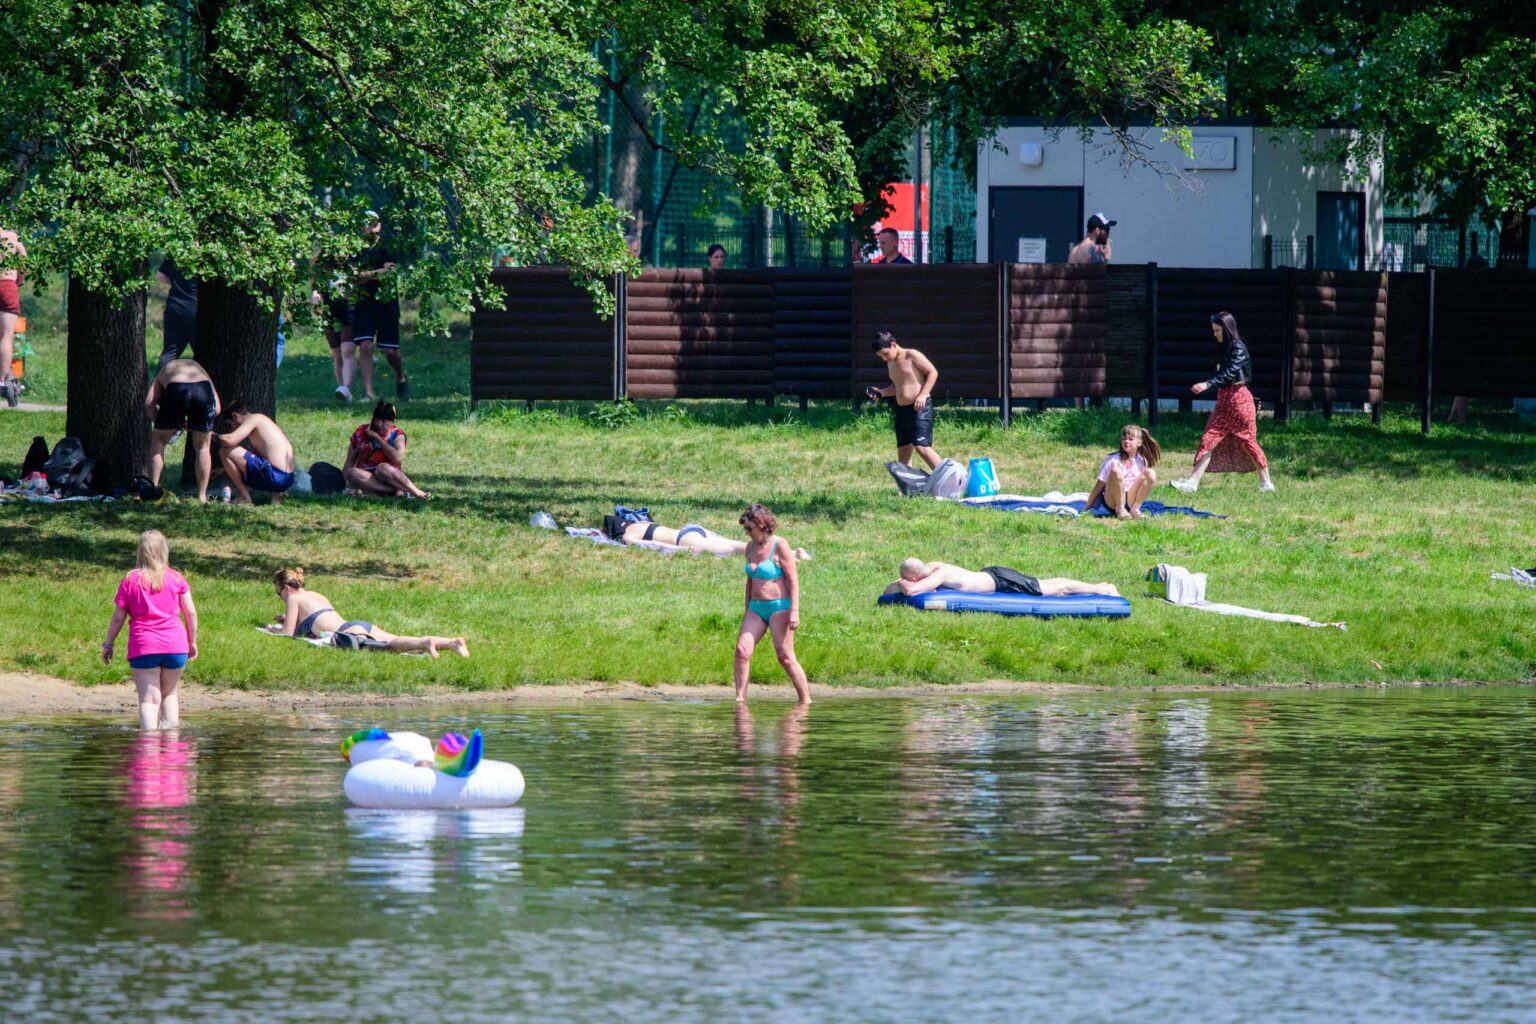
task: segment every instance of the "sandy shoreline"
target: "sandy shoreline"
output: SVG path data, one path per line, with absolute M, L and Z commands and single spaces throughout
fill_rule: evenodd
M 588 682 L 580 684 L 531 685 L 492 691 L 468 691 L 437 687 L 406 694 L 248 690 L 191 683 L 182 688 L 183 717 L 205 712 L 250 710 L 267 711 L 361 707 L 415 707 L 433 705 L 516 704 L 572 704 L 626 700 L 682 699 L 728 701 L 734 697 L 730 686 Z M 0 719 L 55 715 L 81 715 L 134 718 L 136 714 L 135 696 L 131 683 L 83 686 L 52 676 L 0 672 Z M 1309 689 L 1376 688 L 1381 684 L 1328 684 L 1220 685 L 1123 688 L 1099 685 L 1043 683 L 1002 680 L 968 684 L 916 684 L 881 688 L 812 686 L 815 699 L 945 696 L 995 696 L 1116 692 L 1240 692 Z M 752 700 L 788 700 L 793 696 L 788 687 L 753 687 Z M 1470 680 L 1441 683 L 1403 683 L 1396 686 L 1466 686 L 1489 685 Z

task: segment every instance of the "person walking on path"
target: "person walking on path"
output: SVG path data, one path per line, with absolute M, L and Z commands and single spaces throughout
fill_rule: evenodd
M 871 347 L 886 365 L 891 384 L 882 387 L 870 386 L 865 395 L 873 401 L 887 396 L 895 398 L 894 423 L 899 462 L 909 466 L 914 451 L 934 470 L 942 461 L 933 447 L 934 412 L 930 397 L 939 375 L 931 361 L 920 351 L 900 346 L 890 332 L 879 332 Z
M 164 450 L 176 434 L 185 428 L 195 451 L 195 475 L 198 501 L 206 501 L 211 468 L 210 444 L 215 421 L 221 410 L 220 401 L 210 376 L 202 366 L 192 359 L 174 359 L 164 364 L 158 372 L 145 399 L 146 411 L 152 424 L 149 478 L 154 485 L 159 486 L 164 462 Z
M 14 337 L 17 322 L 21 314 L 20 295 L 21 272 L 18 268 L 8 265 L 11 260 L 28 256 L 26 248 L 15 231 L 0 227 L 0 260 L 6 261 L 7 265 L 0 267 L 0 392 L 13 404 L 16 398 L 11 389 L 17 386 L 12 379 L 12 364 L 14 356 Z
M 190 349 L 195 353 L 198 301 L 198 281 L 185 275 L 169 256 L 162 261 L 156 276 L 158 281 L 167 287 L 168 291 L 163 320 L 163 340 L 162 351 L 158 359 L 157 369 L 163 369 L 167 363 L 180 358 Z
M 1107 264 L 1112 258 L 1110 238 L 1110 229 L 1118 222 L 1108 218 L 1106 214 L 1098 212 L 1090 216 L 1087 221 L 1085 237 L 1070 249 L 1067 264 Z
M 101 650 L 102 664 L 111 665 L 116 640 L 126 620 L 129 625 L 128 659 L 138 695 L 140 729 L 173 728 L 179 724 L 179 682 L 187 662 L 197 658 L 198 617 L 186 578 L 170 567 L 167 539 L 157 530 L 147 530 L 139 538 L 136 568 L 121 580 L 114 600 L 115 606 Z
M 1202 436 L 1190 478 L 1173 481 L 1173 486 L 1183 493 L 1194 493 L 1215 456 L 1220 456 L 1216 471 L 1249 471 L 1255 466 L 1261 477 L 1260 491 L 1271 492 L 1276 490 L 1269 473 L 1266 456 L 1257 440 L 1257 408 L 1249 386 L 1252 375 L 1251 357 L 1231 312 L 1221 311 L 1211 317 L 1212 335 L 1222 350 L 1219 370 L 1213 378 L 1191 386 L 1192 395 L 1200 395 L 1213 388 L 1218 389 L 1217 402 Z
M 353 317 L 353 336 L 366 393 L 370 399 L 375 396 L 373 354 L 375 347 L 382 353 L 395 374 L 397 400 L 410 398 L 410 386 L 403 364 L 400 347 L 400 306 L 398 296 L 382 300 L 379 295 L 383 279 L 393 274 L 397 266 L 397 257 L 383 242 L 381 220 L 375 212 L 369 211 L 366 231 L 374 241 L 360 259 L 361 268 L 356 275 L 357 297 Z
M 280 502 L 284 493 L 293 485 L 295 463 L 292 445 L 284 431 L 268 416 L 250 411 L 240 402 L 225 411 L 224 418 L 229 431 L 218 435 L 223 468 L 236 492 L 235 504 L 252 504 L 251 489 L 270 493 L 274 504 Z
M 795 689 L 800 704 L 811 703 L 807 677 L 794 652 L 794 635 L 800 626 L 800 596 L 796 559 L 788 541 L 776 535 L 777 521 L 771 510 L 755 502 L 745 510 L 739 520 L 751 540 L 746 552 L 746 604 L 734 652 L 734 678 L 736 702 L 746 701 L 751 659 L 756 645 L 765 632 L 770 632 L 777 657 Z

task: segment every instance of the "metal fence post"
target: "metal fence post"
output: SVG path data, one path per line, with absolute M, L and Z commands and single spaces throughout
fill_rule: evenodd
M 945 232 L 945 263 L 950 264 L 954 262 L 953 254 L 954 248 L 954 225 L 946 225 Z
M 1431 431 L 1432 419 L 1436 326 L 1436 269 L 1432 267 L 1428 269 L 1426 313 L 1422 359 L 1422 399 L 1421 432 L 1427 436 Z
M 1314 236 L 1306 235 L 1305 262 L 1305 269 L 1311 270 L 1315 268 L 1315 251 Z
M 625 316 L 627 301 L 627 287 L 628 275 L 620 273 L 614 277 L 615 295 L 614 334 L 614 394 L 616 402 L 627 399 L 627 337 L 625 329 Z
M 687 221 L 681 219 L 678 223 L 677 246 L 677 266 L 683 267 L 688 265 L 687 242 Z
M 1158 265 L 1154 261 L 1146 265 L 1146 358 L 1147 389 L 1149 397 L 1148 414 L 1149 426 L 1155 428 L 1158 422 L 1159 406 L 1159 365 L 1160 333 L 1158 328 L 1159 304 Z
M 1282 274 L 1282 336 L 1280 392 L 1276 413 L 1276 421 L 1284 423 L 1290 421 L 1294 396 L 1294 371 L 1296 332 L 1296 268 L 1286 268 Z
M 998 265 L 998 272 L 1001 276 L 998 287 L 999 303 L 999 332 L 1001 336 L 1000 367 L 1001 384 L 1000 407 L 1000 417 L 1003 427 L 1011 425 L 1012 406 L 1011 385 L 1011 283 L 1010 264 L 1003 263 Z
M 1263 236 L 1263 250 L 1262 265 L 1264 270 L 1272 269 L 1273 265 L 1273 256 L 1274 240 L 1272 235 L 1267 234 Z

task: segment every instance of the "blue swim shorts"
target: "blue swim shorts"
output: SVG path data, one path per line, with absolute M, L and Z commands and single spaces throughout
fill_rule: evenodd
M 267 460 L 249 449 L 245 453 L 245 470 L 244 475 L 246 486 L 253 490 L 275 493 L 284 493 L 293 485 L 294 473 L 278 470 Z
M 135 669 L 183 669 L 188 662 L 188 654 L 184 653 L 178 654 L 156 654 L 142 655 L 129 660 L 130 668 Z

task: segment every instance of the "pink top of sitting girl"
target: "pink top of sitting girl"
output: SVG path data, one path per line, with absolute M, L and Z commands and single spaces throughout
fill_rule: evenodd
M 1122 458 L 1122 453 L 1117 451 L 1106 458 L 1102 465 L 1097 478 L 1099 482 L 1107 482 L 1115 464 L 1121 464 L 1123 471 L 1123 486 L 1128 489 L 1142 478 L 1147 468 L 1147 463 L 1139 453 L 1127 462 Z
M 184 577 L 174 569 L 166 568 L 162 587 L 152 593 L 138 568 L 131 572 L 121 581 L 115 597 L 115 605 L 129 615 L 128 659 L 155 654 L 189 654 L 189 642 L 180 607 L 181 597 L 191 591 Z

